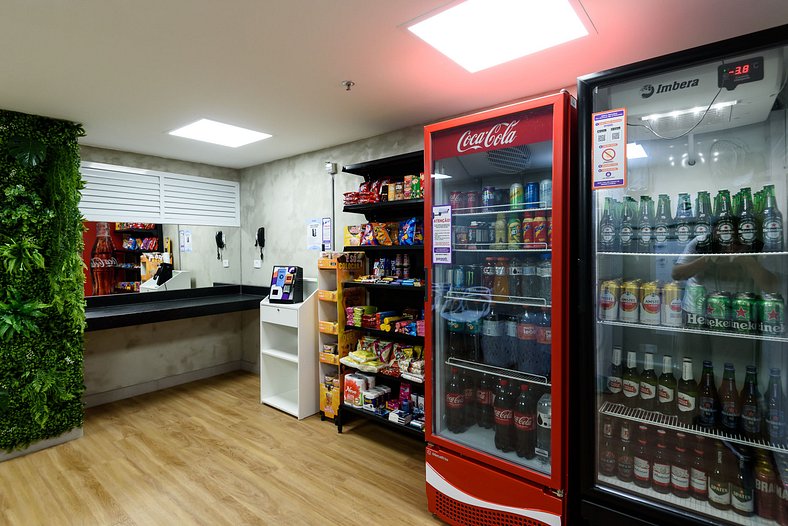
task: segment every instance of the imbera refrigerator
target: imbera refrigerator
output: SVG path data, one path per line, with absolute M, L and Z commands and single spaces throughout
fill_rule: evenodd
M 711 524 L 788 525 L 788 449 L 786 435 L 788 340 L 785 323 L 785 302 L 788 295 L 788 257 L 784 214 L 788 213 L 788 159 L 786 141 L 788 93 L 788 25 L 584 77 L 579 80 L 580 191 L 577 247 L 580 254 L 573 300 L 580 306 L 572 384 L 580 387 L 572 396 L 573 450 L 578 452 L 579 507 L 590 524 Z
M 429 509 L 447 523 L 468 525 L 489 524 L 563 525 L 567 463 L 567 338 L 568 206 L 569 173 L 576 114 L 574 99 L 566 92 L 426 126 L 425 132 L 425 195 L 425 263 L 430 281 L 427 322 L 426 477 Z

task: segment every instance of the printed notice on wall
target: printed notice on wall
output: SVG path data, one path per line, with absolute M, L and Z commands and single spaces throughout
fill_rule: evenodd
M 452 256 L 452 234 L 451 205 L 445 205 L 443 206 L 434 206 L 432 214 L 432 262 L 435 264 L 450 264 Z
M 322 250 L 327 251 L 333 250 L 332 243 L 332 221 L 330 217 L 323 217 L 322 220 Z
M 306 250 L 321 250 L 321 219 L 315 218 L 309 220 L 307 223 L 307 233 Z
M 622 108 L 592 114 L 593 181 L 592 186 L 593 190 L 622 187 L 626 186 L 626 109 Z
M 190 230 L 179 230 L 179 248 L 181 253 L 188 253 L 192 252 L 192 234 Z

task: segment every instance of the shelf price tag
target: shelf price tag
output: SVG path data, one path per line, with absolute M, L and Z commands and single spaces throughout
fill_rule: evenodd
M 442 205 L 440 206 L 433 206 L 432 211 L 432 260 L 433 264 L 451 264 L 452 254 L 452 233 L 451 205 Z
M 621 108 L 592 114 L 592 136 L 593 166 L 592 189 L 595 190 L 622 187 L 626 187 L 626 145 L 627 141 L 626 124 L 626 108 Z

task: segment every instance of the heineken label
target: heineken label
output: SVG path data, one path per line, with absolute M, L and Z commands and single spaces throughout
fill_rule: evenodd
M 715 236 L 717 240 L 721 245 L 725 246 L 730 245 L 733 241 L 735 230 L 732 220 L 722 220 L 715 226 Z
M 645 226 L 640 228 L 639 239 L 640 244 L 648 244 L 651 240 L 652 234 L 652 230 L 650 226 Z
M 763 233 L 764 241 L 770 243 L 780 242 L 782 240 L 783 230 L 782 219 L 774 217 L 776 218 L 772 218 L 766 219 L 763 224 Z
M 655 232 L 655 238 L 656 242 L 661 243 L 666 242 L 668 235 L 668 227 L 661 225 L 656 227 Z
M 697 223 L 693 232 L 695 237 L 699 237 L 702 238 L 698 241 L 705 241 L 709 233 L 710 228 L 707 223 Z
M 614 225 L 608 223 L 601 226 L 600 232 L 600 237 L 603 244 L 607 245 L 612 244 L 615 236 L 615 229 Z
M 623 243 L 628 244 L 632 241 L 633 230 L 631 226 L 622 226 L 620 232 L 620 238 Z
M 676 228 L 676 237 L 679 243 L 683 244 L 687 244 L 689 242 L 692 232 L 689 225 L 685 223 L 681 223 Z
M 716 481 L 709 484 L 709 499 L 717 504 L 728 506 L 731 500 L 729 486 L 727 483 L 721 483 Z
M 739 227 L 739 235 L 740 241 L 744 244 L 749 245 L 753 244 L 756 240 L 757 227 L 755 221 L 751 219 L 745 219 L 740 222 Z

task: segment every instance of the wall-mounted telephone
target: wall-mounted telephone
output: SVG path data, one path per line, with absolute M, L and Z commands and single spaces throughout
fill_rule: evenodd
M 224 241 L 224 237 L 222 231 L 218 231 L 215 237 L 217 249 L 217 260 L 221 260 L 221 253 L 220 251 L 224 249 L 226 245 Z
M 263 249 L 265 245 L 265 227 L 260 227 L 257 231 L 255 239 L 255 246 L 260 248 L 260 256 L 261 262 L 263 259 Z

